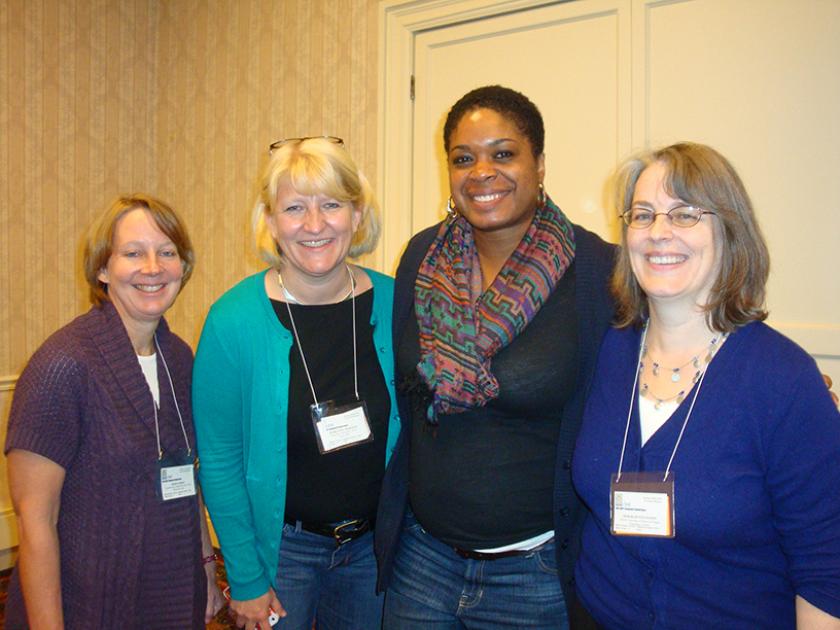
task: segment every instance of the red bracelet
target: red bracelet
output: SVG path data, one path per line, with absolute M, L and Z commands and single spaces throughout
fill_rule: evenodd
M 202 558 L 202 565 L 206 565 L 212 562 L 216 562 L 219 558 L 218 554 L 214 552 L 210 555 L 203 557 Z

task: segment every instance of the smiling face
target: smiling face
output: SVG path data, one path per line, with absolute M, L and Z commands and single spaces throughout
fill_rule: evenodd
M 108 299 L 113 303 L 125 326 L 130 331 L 147 324 L 156 325 L 160 318 L 174 302 L 180 290 L 183 276 L 183 265 L 176 246 L 157 226 L 149 212 L 141 208 L 134 208 L 122 216 L 115 225 L 110 256 L 105 267 L 100 270 L 97 278 L 108 287 Z
M 508 231 L 517 242 L 524 235 L 534 215 L 538 202 L 539 188 L 544 176 L 544 155 L 535 156 L 528 138 L 519 131 L 515 124 L 498 112 L 487 108 L 470 110 L 462 117 L 449 138 L 448 164 L 451 193 L 457 209 L 476 230 L 487 232 Z
M 715 216 L 706 213 L 695 226 L 687 228 L 673 227 L 666 216 L 656 216 L 652 226 L 642 229 L 626 228 L 626 244 L 633 272 L 640 286 L 647 296 L 652 308 L 666 304 L 680 304 L 695 311 L 706 305 L 720 266 L 720 254 L 715 242 Z M 657 213 L 664 213 L 677 206 L 686 205 L 685 201 L 673 197 L 664 189 L 668 171 L 662 163 L 656 162 L 645 169 L 638 178 L 634 191 L 632 207 L 647 209 Z
M 353 234 L 361 221 L 361 212 L 357 211 L 349 201 L 340 201 L 324 194 L 306 195 L 300 194 L 285 177 L 278 185 L 276 206 L 267 219 L 267 224 L 273 238 L 282 252 L 282 269 L 285 280 L 291 284 L 311 284 L 313 280 L 321 282 L 340 274 L 345 275 L 345 261 L 351 246 Z

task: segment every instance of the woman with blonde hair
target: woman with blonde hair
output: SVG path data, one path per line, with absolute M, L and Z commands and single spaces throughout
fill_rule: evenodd
M 371 251 L 377 242 L 379 227 L 372 189 L 338 137 L 292 138 L 273 143 L 252 220 L 257 250 L 270 267 L 240 282 L 212 305 L 197 350 L 193 390 L 198 439 L 202 454 L 201 481 L 225 560 L 231 588 L 231 605 L 238 626 L 267 628 L 276 613 L 286 628 L 377 628 L 381 620 L 382 598 L 375 593 L 376 566 L 372 549 L 372 535 L 382 477 L 398 431 L 391 344 L 392 279 L 346 260 Z

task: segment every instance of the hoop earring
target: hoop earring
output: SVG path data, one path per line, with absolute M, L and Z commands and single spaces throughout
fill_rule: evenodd
M 547 201 L 547 197 L 545 191 L 543 183 L 540 183 L 538 189 L 538 195 L 537 199 L 538 207 L 541 208 L 545 206 Z
M 454 198 L 450 194 L 446 207 L 447 218 L 454 219 L 458 217 L 459 215 L 458 209 L 455 205 Z

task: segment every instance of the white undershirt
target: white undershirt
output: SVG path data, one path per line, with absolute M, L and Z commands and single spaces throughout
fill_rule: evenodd
M 528 539 L 500 547 L 488 549 L 482 549 L 474 550 L 483 553 L 498 553 L 513 550 L 519 550 L 526 551 L 538 547 L 552 539 L 555 531 L 551 530 Z
M 639 395 L 639 411 L 641 435 L 641 443 L 643 447 L 651 436 L 662 426 L 679 406 L 675 400 L 661 403 L 657 410 L 655 401 L 643 396 Z
M 148 356 L 137 355 L 138 360 L 156 405 L 159 407 L 160 403 L 159 385 L 158 380 L 157 370 L 156 353 Z

